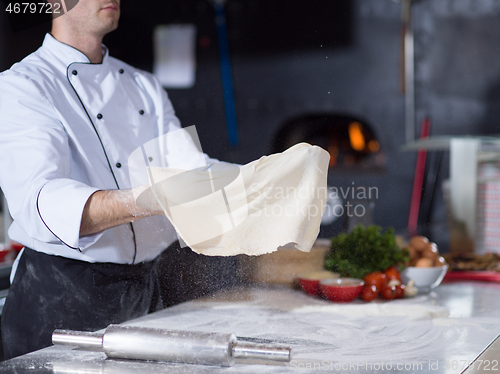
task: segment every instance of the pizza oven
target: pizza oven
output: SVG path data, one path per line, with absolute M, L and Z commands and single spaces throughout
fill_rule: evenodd
M 293 145 L 302 142 L 318 145 L 328 151 L 330 155 L 330 168 L 341 170 L 360 171 L 371 168 L 383 166 L 384 160 L 383 154 L 380 148 L 380 144 L 370 124 L 362 118 L 350 115 L 331 113 L 321 113 L 319 114 L 306 114 L 286 119 L 276 134 L 272 143 L 271 153 L 281 152 Z
M 307 113 L 285 119 L 275 134 L 271 144 L 271 153 L 281 152 L 298 143 L 305 142 L 319 146 L 328 151 L 330 155 L 328 186 L 328 199 L 325 213 L 322 220 L 320 237 L 329 237 L 347 229 L 348 230 L 358 224 L 373 224 L 373 212 L 375 201 L 378 196 L 378 189 L 369 182 L 354 183 L 360 180 L 369 180 L 371 174 L 383 173 L 385 157 L 379 141 L 371 123 L 362 117 L 348 114 L 331 112 L 321 113 Z

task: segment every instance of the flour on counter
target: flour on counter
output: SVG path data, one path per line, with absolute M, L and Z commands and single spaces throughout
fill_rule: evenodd
M 390 303 L 373 303 L 355 304 L 341 304 L 304 306 L 294 310 L 291 312 L 298 313 L 326 313 L 337 314 L 345 316 L 356 317 L 406 317 L 411 320 L 429 319 L 436 318 L 446 318 L 450 314 L 446 308 L 438 306 L 411 304 L 399 304 L 394 302 Z

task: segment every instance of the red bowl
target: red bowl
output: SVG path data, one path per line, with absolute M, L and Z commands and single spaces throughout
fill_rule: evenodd
M 320 280 L 318 279 L 307 279 L 299 278 L 299 284 L 302 290 L 308 294 L 314 296 L 319 294 L 320 293 L 319 286 Z
M 320 295 L 320 290 L 319 286 L 321 280 L 333 278 L 338 278 L 338 274 L 333 272 L 325 271 L 317 271 L 313 272 L 305 273 L 299 276 L 298 281 L 299 285 L 303 291 L 310 295 Z
M 361 279 L 349 278 L 341 278 L 337 279 L 327 279 L 321 280 L 319 285 L 321 293 L 325 296 L 328 300 L 338 302 L 350 302 L 357 298 L 363 292 L 364 283 Z

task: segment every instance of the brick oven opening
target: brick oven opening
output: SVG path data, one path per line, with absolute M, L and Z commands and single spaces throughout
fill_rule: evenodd
M 371 126 L 367 121 L 353 116 L 333 113 L 325 114 L 306 114 L 289 119 L 284 122 L 273 139 L 271 153 L 281 152 L 298 143 L 305 142 L 322 147 L 330 153 L 330 168 L 362 171 L 366 168 L 373 172 L 373 168 L 382 167 L 384 162 L 384 157 L 380 148 L 380 144 Z

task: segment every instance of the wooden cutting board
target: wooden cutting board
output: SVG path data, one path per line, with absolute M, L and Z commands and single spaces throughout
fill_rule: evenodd
M 252 257 L 243 255 L 239 256 L 238 263 L 238 274 L 240 279 L 246 283 L 259 284 L 270 284 L 287 286 L 291 287 L 295 285 L 295 282 L 299 274 L 314 271 L 323 270 L 324 260 L 326 254 L 330 249 L 330 241 L 326 240 L 318 239 L 310 252 L 304 252 L 294 249 L 284 248 L 272 253 Z

